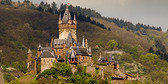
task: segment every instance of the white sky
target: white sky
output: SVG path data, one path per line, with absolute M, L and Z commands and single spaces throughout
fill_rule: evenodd
M 90 8 L 95 10 L 104 16 L 109 17 L 116 17 L 120 19 L 122 19 L 133 22 L 135 24 L 139 22 L 145 24 L 149 24 L 153 26 L 160 26 L 164 29 L 162 30 L 165 31 L 168 29 L 168 0 L 29 0 L 37 3 L 38 3 L 42 1 L 50 3 L 54 1 L 59 5 L 62 3 L 66 3 L 65 4 L 68 2 L 73 5 L 76 6 L 76 5 L 86 8 Z M 18 0 L 13 0 L 16 1 Z

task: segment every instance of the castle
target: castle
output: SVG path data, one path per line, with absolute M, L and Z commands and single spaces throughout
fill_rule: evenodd
M 39 43 L 39 45 L 37 48 L 37 55 L 35 56 L 32 55 L 32 52 L 29 48 L 27 55 L 27 67 L 28 71 L 33 71 L 36 73 L 42 72 L 47 69 L 49 69 L 53 66 L 52 64 L 54 60 L 57 63 L 61 62 L 65 62 L 68 61 L 70 65 L 75 65 L 79 64 L 84 66 L 88 66 L 92 65 L 92 54 L 91 49 L 88 45 L 87 39 L 84 38 L 84 36 L 83 34 L 82 44 L 81 46 L 79 42 L 77 42 L 77 37 L 76 33 L 77 27 L 77 22 L 75 14 L 73 20 L 67 6 L 63 16 L 62 18 L 60 13 L 59 18 L 58 24 L 59 30 L 59 39 L 51 39 L 51 46 L 49 47 L 42 47 Z M 39 67 L 40 65 L 40 69 Z

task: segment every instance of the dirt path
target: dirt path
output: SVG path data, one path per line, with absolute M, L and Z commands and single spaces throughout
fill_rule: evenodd
M 4 84 L 3 73 L 1 72 L 1 68 L 0 70 L 0 84 Z

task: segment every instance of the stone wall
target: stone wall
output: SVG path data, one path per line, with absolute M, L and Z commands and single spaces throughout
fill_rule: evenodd
M 53 63 L 52 65 L 53 61 L 57 60 L 54 58 L 41 58 L 41 72 L 42 72 L 47 69 L 51 69 L 49 68 L 53 67 Z

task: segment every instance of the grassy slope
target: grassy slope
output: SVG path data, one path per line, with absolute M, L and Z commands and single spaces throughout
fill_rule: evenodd
M 95 21 L 105 25 L 107 28 L 110 28 L 112 33 L 108 35 L 113 35 L 114 38 L 113 39 L 117 40 L 117 41 L 122 43 L 120 44 L 127 44 L 125 43 L 130 44 L 136 46 L 140 49 L 147 51 L 148 51 L 149 47 L 152 46 L 153 42 L 150 42 L 148 38 L 144 36 L 140 35 L 140 36 L 130 31 L 128 31 L 124 29 L 122 29 L 115 25 L 114 23 L 106 21 L 106 20 L 96 18 L 92 18 L 92 20 L 96 20 Z

